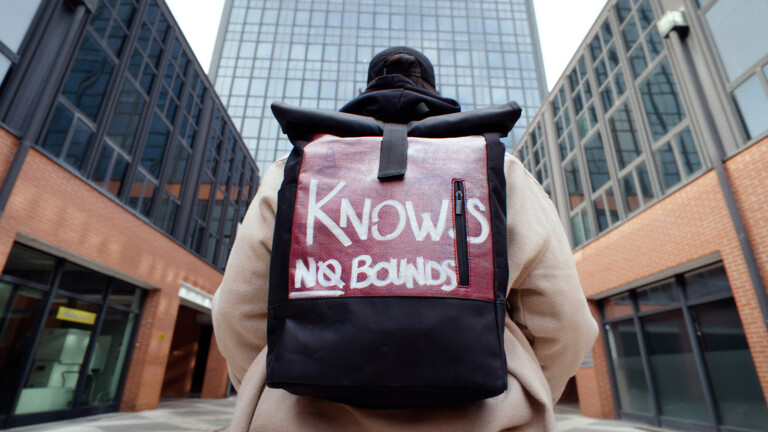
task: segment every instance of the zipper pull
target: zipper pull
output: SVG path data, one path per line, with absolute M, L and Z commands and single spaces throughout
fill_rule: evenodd
M 455 214 L 458 215 L 462 215 L 464 211 L 464 199 L 463 194 L 461 190 L 456 190 L 455 193 Z

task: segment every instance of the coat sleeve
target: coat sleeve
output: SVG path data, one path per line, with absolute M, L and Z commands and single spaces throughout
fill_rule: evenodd
M 516 158 L 508 154 L 505 161 L 505 171 L 507 180 L 508 236 L 508 249 L 510 268 L 510 281 L 507 299 L 513 320 L 521 329 L 529 341 L 549 385 L 553 401 L 557 401 L 561 395 L 569 378 L 577 372 L 584 357 L 591 348 L 599 330 L 590 312 L 579 281 L 570 246 L 554 205 L 538 183 Z
M 268 286 L 270 259 L 277 202 L 277 193 L 282 182 L 285 159 L 280 159 L 268 169 L 239 229 L 229 257 L 221 284 L 214 296 L 212 311 L 214 330 L 218 347 L 227 362 L 232 383 L 237 390 L 245 374 L 262 349 L 266 347 Z

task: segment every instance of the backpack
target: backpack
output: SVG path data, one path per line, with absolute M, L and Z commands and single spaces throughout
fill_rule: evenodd
M 295 107 L 275 101 L 271 109 L 294 147 L 285 164 L 284 180 L 279 191 L 269 278 L 267 385 L 298 395 L 318 397 L 351 405 L 372 408 L 399 408 L 461 404 L 499 395 L 507 389 L 506 359 L 503 344 L 506 292 L 508 280 L 503 136 L 511 130 L 522 110 L 514 103 L 467 112 L 430 117 L 405 124 L 382 123 L 371 117 Z

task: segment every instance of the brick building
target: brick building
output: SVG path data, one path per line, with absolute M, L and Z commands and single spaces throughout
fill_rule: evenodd
M 0 278 L 0 429 L 116 410 L 141 410 L 155 407 L 161 395 L 223 397 L 228 389 L 226 365 L 216 346 L 210 323 L 210 298 L 220 282 L 233 237 L 258 184 L 258 170 L 163 0 L 26 0 L 22 2 L 0 2 Z
M 527 130 L 516 154 L 551 194 L 570 237 L 583 287 L 602 333 L 565 396 L 579 403 L 582 414 L 598 417 L 616 417 L 674 429 L 712 431 L 768 430 L 768 341 L 765 278 L 768 273 L 768 31 L 768 6 L 760 0 L 610 0 Z

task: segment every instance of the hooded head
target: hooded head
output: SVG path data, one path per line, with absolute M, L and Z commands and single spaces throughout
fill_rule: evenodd
M 420 51 L 407 47 L 401 46 L 386 49 L 375 55 L 369 65 L 367 88 L 356 98 L 344 105 L 339 111 L 372 117 L 384 122 L 405 123 L 431 116 L 460 112 L 460 106 L 455 100 L 441 97 L 435 88 L 435 79 L 433 65 Z
M 367 83 L 370 85 L 376 78 L 387 75 L 400 75 L 405 77 L 414 83 L 415 87 L 435 93 L 437 93 L 435 86 L 435 79 L 433 66 L 427 57 L 419 51 L 409 47 L 401 46 L 386 49 L 376 54 L 371 61 L 369 66 Z

